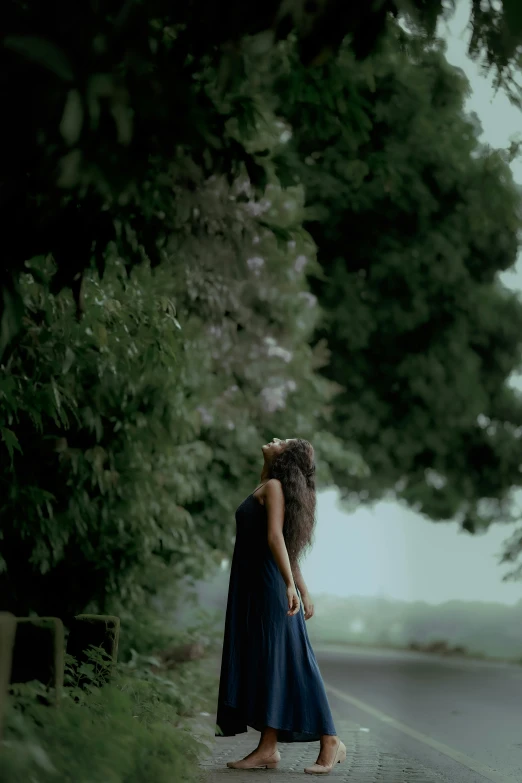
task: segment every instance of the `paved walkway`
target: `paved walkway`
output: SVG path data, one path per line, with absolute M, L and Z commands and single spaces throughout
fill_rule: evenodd
M 309 776 L 304 774 L 304 767 L 314 763 L 318 755 L 319 743 L 304 743 L 278 744 L 282 759 L 277 770 L 234 770 L 226 766 L 227 761 L 244 757 L 257 745 L 259 734 L 251 729 L 245 734 L 229 738 L 216 738 L 209 756 L 201 765 L 206 773 L 202 778 L 207 783 L 289 783 L 299 780 L 303 782 L 321 777 L 339 783 L 413 783 L 441 783 L 442 778 L 416 762 L 382 750 L 374 735 L 356 722 L 343 720 L 334 715 L 337 730 L 347 748 L 347 758 L 345 762 L 337 765 L 328 776 Z

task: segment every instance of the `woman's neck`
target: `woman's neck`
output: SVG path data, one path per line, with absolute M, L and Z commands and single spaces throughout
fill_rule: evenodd
M 265 463 L 262 470 L 260 479 L 262 483 L 266 482 L 270 477 L 270 466 Z

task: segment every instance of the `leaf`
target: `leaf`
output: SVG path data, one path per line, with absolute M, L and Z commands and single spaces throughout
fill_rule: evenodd
M 86 663 L 82 663 L 78 669 L 78 673 L 84 675 L 88 677 L 93 678 L 94 674 L 94 667 L 92 664 Z
M 99 347 L 106 347 L 108 343 L 108 335 L 106 327 L 102 324 L 98 323 L 95 327 L 95 336 Z
M 118 137 L 118 142 L 123 145 L 127 145 L 131 143 L 133 132 L 133 113 L 131 108 L 121 101 L 115 101 L 112 105 L 111 112 L 116 125 Z
M 2 440 L 5 444 L 8 450 L 11 462 L 11 468 L 13 464 L 14 451 L 16 450 L 20 453 L 23 453 L 16 435 L 13 431 L 7 428 L 0 428 L 0 432 L 2 437 Z
M 57 771 L 45 750 L 35 742 L 30 742 L 24 744 L 25 751 L 34 761 L 39 768 L 44 771 L 55 775 Z
M 60 124 L 60 133 L 68 145 L 74 145 L 78 140 L 80 136 L 84 118 L 84 112 L 82 99 L 78 89 L 71 89 L 68 94 Z
M 254 55 L 263 55 L 269 52 L 274 44 L 274 33 L 273 29 L 267 29 L 253 36 L 249 41 L 250 49 Z
M 57 182 L 58 187 L 69 188 L 73 187 L 78 181 L 82 159 L 82 153 L 80 149 L 73 149 L 61 158 L 59 165 L 59 176 Z
M 54 73 L 65 81 L 73 81 L 74 75 L 71 64 L 65 53 L 53 43 L 45 39 L 34 36 L 7 36 L 3 42 L 6 47 L 20 54 L 29 60 L 41 65 Z
M 61 405 L 61 397 L 57 386 L 54 380 L 55 379 L 51 379 L 51 383 L 53 391 L 54 398 L 56 405 L 57 410 L 60 411 Z
M 66 347 L 64 362 L 62 368 L 62 374 L 67 374 L 71 367 L 73 363 L 75 358 L 75 354 L 70 347 Z
M 10 281 L 4 285 L 1 294 L 3 301 L 3 306 L 0 318 L 0 359 L 2 358 L 7 347 L 19 331 L 22 322 L 23 310 L 23 301 L 16 284 Z

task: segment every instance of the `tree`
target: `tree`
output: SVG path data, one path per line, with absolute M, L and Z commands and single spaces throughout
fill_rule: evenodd
M 433 519 L 457 518 L 471 532 L 508 517 L 512 488 L 520 485 L 519 447 L 522 430 L 521 396 L 505 383 L 520 363 L 522 336 L 522 308 L 517 296 L 504 289 L 496 276 L 516 263 L 522 202 L 503 154 L 480 146 L 474 121 L 464 115 L 463 102 L 468 85 L 461 74 L 445 62 L 442 46 L 425 47 L 423 41 L 412 37 L 408 54 L 400 54 L 393 35 L 378 56 L 358 65 L 347 47 L 321 71 L 305 73 L 291 55 L 277 85 L 281 109 L 293 127 L 293 137 L 276 161 L 284 182 L 295 181 L 296 171 L 306 191 L 308 214 L 305 224 L 317 245 L 323 274 L 310 281 L 325 315 L 316 336 L 327 339 L 332 359 L 322 372 L 345 389 L 336 399 L 332 428 L 347 443 L 355 443 L 371 469 L 369 478 L 355 479 L 336 473 L 335 478 L 347 498 L 376 499 L 391 493 Z
M 299 434 L 316 440 L 323 485 L 335 481 L 369 499 L 391 490 L 437 519 L 465 512 L 468 530 L 502 514 L 513 478 L 521 406 L 503 382 L 519 359 L 520 307 L 494 284 L 496 272 L 514 262 L 520 203 L 501 154 L 482 151 L 462 110 L 463 82 L 445 64 L 437 46 L 396 26 L 384 34 L 391 5 L 374 3 L 363 13 L 327 2 L 313 19 L 344 20 L 324 35 L 309 28 L 310 15 L 297 3 L 285 28 L 278 4 L 245 8 L 230 29 L 212 14 L 198 26 L 195 21 L 205 5 L 158 2 L 76 8 L 57 3 L 59 25 L 45 12 L 14 1 L 8 4 L 2 87 L 9 107 L 23 94 L 19 111 L 10 110 L 2 189 L 5 253 L 3 285 L 0 474 L 3 572 L 0 577 L 7 608 L 64 614 L 86 608 L 108 608 L 118 594 L 129 606 L 168 577 L 198 576 L 232 544 L 234 503 L 256 476 L 255 445 L 276 432 Z M 363 461 L 351 453 L 352 443 L 372 466 L 366 479 Z M 336 56 L 340 33 L 353 36 Z M 263 34 L 274 26 L 278 44 Z M 381 54 L 369 58 L 380 37 Z M 498 505 L 484 511 L 484 498 Z
M 200 577 L 229 552 L 234 530 L 234 512 L 238 496 L 246 495 L 257 480 L 261 463 L 260 445 L 275 432 L 300 435 L 316 440 L 323 482 L 331 482 L 330 467 L 355 473 L 365 466 L 334 436 L 314 437 L 324 425 L 336 386 L 316 373 L 327 357 L 320 344 L 314 351 L 307 343 L 320 312 L 306 286 L 306 270 L 315 266 L 313 242 L 301 229 L 303 193 L 298 187 L 284 191 L 274 181 L 260 201 L 246 177 L 229 186 L 225 178 L 200 178 L 196 190 L 175 192 L 173 219 L 181 223 L 167 244 L 176 264 L 164 263 L 153 271 L 145 263 L 129 278 L 113 244 L 103 281 L 94 273 L 85 274 L 85 314 L 77 323 L 74 305 L 67 293 L 50 294 L 46 282 L 54 273 L 50 259 L 42 259 L 20 281 L 26 315 L 16 352 L 12 353 L 0 379 L 0 527 L 2 531 L 0 579 L 1 608 L 24 614 L 33 611 L 65 617 L 83 610 L 132 610 L 168 583 Z
M 240 138 L 229 126 L 254 127 L 257 115 L 256 97 L 244 89 L 244 72 L 251 42 L 268 55 L 277 50 L 277 41 L 296 36 L 301 61 L 312 68 L 334 54 L 347 36 L 355 56 L 362 61 L 376 49 L 394 15 L 421 29 L 427 40 L 432 39 L 445 7 L 441 0 L 377 0 L 356 4 L 338 0 L 310 3 L 303 0 L 216 4 L 207 0 L 171 3 L 166 0 L 72 4 L 59 0 L 41 7 L 15 0 L 6 0 L 2 9 L 3 42 L 0 51 L 0 89 L 5 116 L 0 201 L 4 225 L 4 262 L 0 271 L 0 357 L 15 337 L 24 314 L 18 280 L 30 258 L 52 253 L 57 269 L 50 283 L 55 293 L 64 287 L 71 288 L 81 317 L 83 272 L 94 264 L 102 274 L 108 244 L 115 241 L 128 269 L 141 262 L 145 254 L 154 265 L 164 258 L 163 247 L 169 232 L 171 182 L 190 182 L 192 164 L 203 167 L 205 173 L 221 172 L 233 179 L 245 166 L 253 182 L 263 183 L 263 161 L 247 153 Z M 513 99 L 520 99 L 513 74 L 520 61 L 522 17 L 517 0 L 487 5 L 473 0 L 471 8 L 472 35 L 470 54 L 496 70 L 498 83 L 504 85 Z M 409 37 L 405 34 L 397 43 L 403 46 Z

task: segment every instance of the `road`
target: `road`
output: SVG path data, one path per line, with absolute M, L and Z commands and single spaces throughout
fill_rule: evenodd
M 417 759 L 452 783 L 476 783 L 487 780 L 503 783 L 522 782 L 522 667 L 490 662 L 443 658 L 438 656 L 404 652 L 313 646 L 334 711 L 344 717 L 354 719 L 377 736 L 388 748 Z

